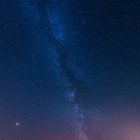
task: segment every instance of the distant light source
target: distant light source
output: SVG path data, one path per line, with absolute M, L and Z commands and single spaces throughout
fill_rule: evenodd
M 19 122 L 16 122 L 16 127 L 20 126 L 19 125 Z

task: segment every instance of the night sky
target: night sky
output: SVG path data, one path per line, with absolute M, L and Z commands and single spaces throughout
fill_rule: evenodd
M 0 0 L 0 140 L 140 140 L 140 0 Z

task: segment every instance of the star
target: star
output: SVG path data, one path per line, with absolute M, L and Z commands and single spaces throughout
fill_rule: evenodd
M 85 24 L 87 22 L 84 20 L 83 19 L 82 24 Z
M 16 122 L 16 127 L 19 127 L 19 122 Z

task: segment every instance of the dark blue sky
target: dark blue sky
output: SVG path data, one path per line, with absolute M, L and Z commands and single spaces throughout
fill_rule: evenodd
M 97 137 L 96 132 L 103 136 L 108 134 L 110 128 L 118 129 L 117 123 L 124 125 L 124 121 L 128 125 L 130 121 L 137 123 L 140 114 L 139 110 L 140 104 L 140 46 L 140 18 L 139 14 L 140 10 L 140 2 L 135 0 L 129 0 L 125 1 L 119 0 L 74 0 L 70 1 L 66 0 L 26 0 L 22 1 L 16 0 L 12 1 L 8 0 L 1 0 L 0 3 L 0 140 L 3 136 L 7 140 L 59 140 L 65 140 L 66 138 L 72 140 L 90 140 Z M 106 127 L 106 132 L 102 131 L 102 125 Z M 110 140 L 116 140 L 112 136 Z M 15 123 L 19 123 L 18 127 Z M 140 128 L 135 125 L 139 130 Z

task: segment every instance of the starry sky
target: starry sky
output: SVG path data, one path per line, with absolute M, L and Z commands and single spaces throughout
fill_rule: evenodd
M 140 105 L 140 16 L 140 1 L 136 0 L 68 0 L 0 0 L 0 139 L 5 140 L 98 140 L 140 140 L 140 113 L 139 109 Z

